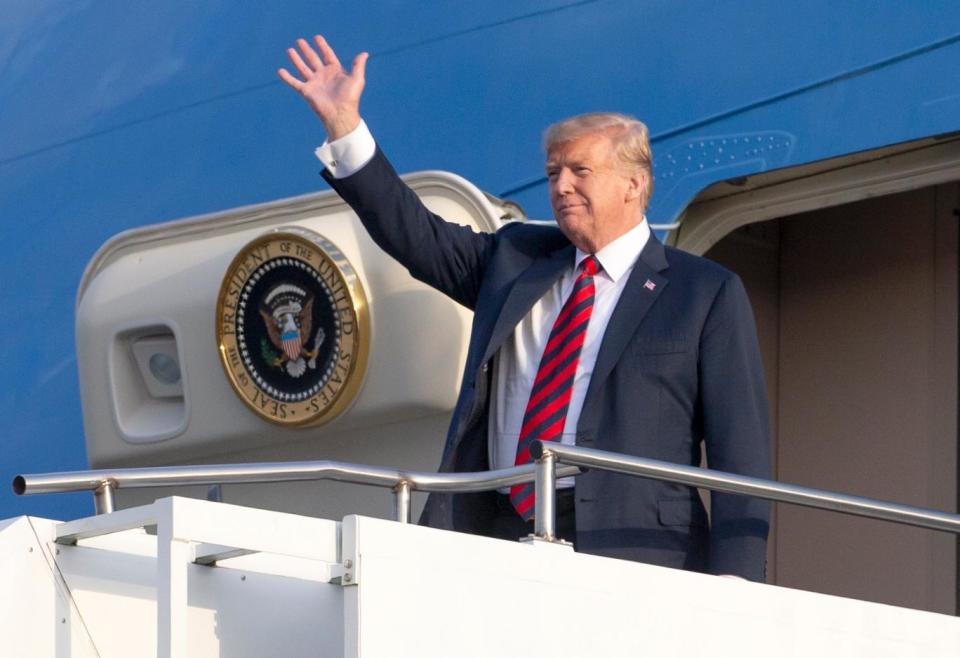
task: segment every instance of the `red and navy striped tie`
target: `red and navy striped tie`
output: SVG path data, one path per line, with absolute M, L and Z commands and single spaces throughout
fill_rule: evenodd
M 599 271 L 600 266 L 595 256 L 591 255 L 582 261 L 572 292 L 564 304 L 552 328 L 544 351 L 524 414 L 517 449 L 515 466 L 531 462 L 530 447 L 534 440 L 559 441 L 563 431 L 573 388 L 574 379 L 595 299 L 594 275 Z M 524 521 L 533 518 L 535 498 L 533 483 L 512 486 L 510 493 L 511 502 Z

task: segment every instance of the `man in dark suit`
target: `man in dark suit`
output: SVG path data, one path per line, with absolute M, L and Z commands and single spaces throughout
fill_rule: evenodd
M 702 443 L 712 469 L 769 478 L 768 424 L 766 396 L 752 315 L 740 279 L 714 263 L 664 246 L 651 235 L 643 213 L 652 190 L 650 151 L 645 125 L 618 113 L 582 115 L 553 126 L 546 134 L 547 168 L 551 201 L 558 227 L 513 223 L 492 234 L 479 234 L 431 214 L 397 176 L 375 144 L 359 113 L 367 55 L 360 54 L 347 74 L 329 45 L 319 36 L 314 38 L 319 53 L 303 40 L 287 52 L 301 77 L 280 69 L 280 77 L 304 97 L 323 122 L 329 139 L 317 152 L 325 167 L 324 178 L 354 209 L 375 241 L 415 276 L 475 311 L 463 382 L 441 460 L 440 471 L 474 471 L 526 463 L 533 439 L 552 440 L 686 464 L 699 464 Z M 726 494 L 712 494 L 710 523 L 697 492 L 689 487 L 601 472 L 590 472 L 558 485 L 559 533 L 585 552 L 755 580 L 763 580 L 769 508 L 763 501 Z M 529 532 L 534 502 L 529 488 L 517 487 L 508 492 L 430 496 L 421 521 L 432 526 L 512 539 Z

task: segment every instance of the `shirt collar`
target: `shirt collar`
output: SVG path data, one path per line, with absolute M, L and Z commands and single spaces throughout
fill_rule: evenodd
M 645 217 L 639 224 L 598 251 L 595 255 L 607 276 L 614 282 L 618 281 L 634 264 L 650 238 L 650 229 Z M 582 261 L 590 255 L 582 251 L 576 248 L 575 266 L 579 267 Z

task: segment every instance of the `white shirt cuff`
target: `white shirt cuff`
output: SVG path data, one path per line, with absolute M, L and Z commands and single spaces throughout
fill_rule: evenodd
M 315 150 L 315 154 L 334 178 L 345 178 L 355 173 L 361 169 L 373 158 L 376 148 L 375 141 L 365 122 L 361 120 L 360 124 L 352 131 L 346 135 L 331 142 L 327 140 Z

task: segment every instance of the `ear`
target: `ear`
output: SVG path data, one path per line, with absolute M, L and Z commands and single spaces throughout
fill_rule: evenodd
M 625 199 L 628 203 L 641 198 L 647 187 L 647 173 L 641 170 L 627 177 L 628 183 L 627 193 Z

